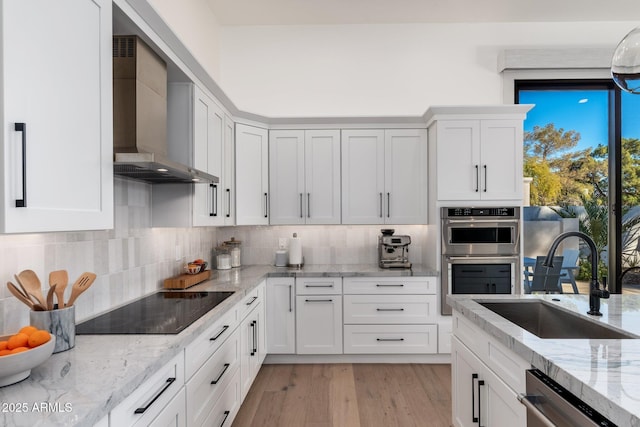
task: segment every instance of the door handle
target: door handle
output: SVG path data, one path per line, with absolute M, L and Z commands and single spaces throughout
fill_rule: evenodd
M 151 406 L 168 388 L 176 379 L 175 377 L 171 377 L 166 380 L 164 387 L 162 387 L 160 391 L 152 398 L 146 406 L 137 408 L 134 412 L 136 414 L 142 414 L 151 407 Z
M 479 380 L 477 384 L 478 384 L 478 427 L 482 427 L 481 420 L 481 392 L 480 387 L 484 386 L 485 382 L 484 380 Z
M 478 192 L 479 190 L 479 165 L 475 165 L 476 175 L 476 187 L 475 192 Z
M 212 201 L 211 203 L 212 207 L 210 214 L 210 216 L 216 217 L 217 215 L 217 185 L 213 184 L 210 184 Z
M 379 217 L 382 218 L 383 216 L 383 192 L 379 193 Z
M 478 378 L 478 374 L 474 373 L 473 372 L 472 377 L 471 385 L 472 391 L 471 407 L 472 411 L 472 421 L 473 423 L 477 423 L 479 422 L 479 418 L 475 416 L 475 382 Z
M 299 193 L 299 208 L 300 218 L 303 218 L 303 193 Z
M 292 312 L 292 285 L 289 285 L 289 312 Z
M 220 373 L 216 379 L 212 380 L 210 384 L 213 385 L 217 384 L 223 376 L 229 367 L 230 365 L 229 363 L 225 363 L 223 369 Z
M 227 210 L 226 217 L 228 218 L 230 217 L 231 207 L 231 196 L 230 189 L 227 188 L 226 190 L 227 198 Z
M 16 199 L 15 206 L 17 208 L 23 207 L 27 207 L 26 198 L 26 123 L 14 123 L 14 131 L 22 133 L 21 143 L 22 147 L 22 199 Z
M 483 166 L 484 170 L 484 192 L 487 192 L 487 166 L 486 164 Z
M 268 218 L 268 193 L 266 192 L 264 193 L 265 203 L 265 210 L 264 217 L 267 218 Z
M 309 218 L 311 217 L 310 212 L 310 193 L 307 193 L 307 218 Z
M 391 217 L 390 216 L 390 194 L 391 193 L 387 192 L 387 218 Z

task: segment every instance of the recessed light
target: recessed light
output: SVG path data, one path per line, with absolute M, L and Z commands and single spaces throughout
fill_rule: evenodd
M 158 168 L 157 171 L 160 172 L 168 172 L 168 169 L 164 168 Z
M 192 178 L 192 181 L 197 182 L 201 181 L 200 180 L 199 178 Z
M 582 98 L 584 99 L 580 99 L 578 102 L 578 103 L 583 104 L 588 102 L 588 99 L 586 98 Z

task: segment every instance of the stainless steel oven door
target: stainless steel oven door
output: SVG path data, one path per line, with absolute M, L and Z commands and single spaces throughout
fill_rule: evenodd
M 442 225 L 442 252 L 449 255 L 514 255 L 519 253 L 519 219 L 504 220 L 486 219 L 444 219 Z
M 515 289 L 516 281 L 520 276 L 520 263 L 519 256 L 467 256 L 443 255 L 441 266 L 441 314 L 446 315 L 452 314 L 452 309 L 446 302 L 446 295 L 453 294 L 513 294 Z

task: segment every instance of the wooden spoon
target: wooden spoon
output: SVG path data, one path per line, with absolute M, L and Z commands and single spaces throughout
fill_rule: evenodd
M 7 286 L 10 292 L 19 300 L 25 304 L 31 309 L 35 311 L 42 311 L 45 309 L 39 304 L 35 304 L 26 296 L 11 282 L 7 282 Z
M 75 301 L 80 294 L 90 287 L 96 278 L 96 274 L 89 272 L 85 272 L 80 276 L 72 286 L 72 290 L 71 295 L 68 302 L 67 301 L 66 307 L 72 306 Z
M 20 282 L 27 292 L 27 294 L 35 298 L 41 306 L 46 307 L 46 302 L 42 292 L 41 282 L 33 270 L 25 270 L 18 274 Z
M 64 308 L 64 292 L 68 284 L 68 274 L 66 270 L 58 270 L 50 272 L 49 277 L 49 283 L 51 287 L 55 287 L 55 293 L 58 303 L 58 308 Z
M 47 310 L 53 310 L 54 304 L 53 305 L 53 300 L 54 294 L 57 286 L 55 283 L 54 285 L 50 287 L 47 293 L 47 297 L 46 299 L 47 307 L 46 305 Z

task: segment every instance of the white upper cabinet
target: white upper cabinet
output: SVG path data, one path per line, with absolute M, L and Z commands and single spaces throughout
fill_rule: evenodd
M 270 132 L 269 152 L 270 176 L 270 224 L 340 224 L 340 130 L 275 130 Z
M 227 198 L 225 192 L 224 148 L 228 143 L 225 139 L 229 136 L 227 120 L 222 110 L 212 99 L 193 83 L 169 83 L 167 92 L 168 104 L 168 121 L 167 130 L 169 155 L 171 159 L 218 177 L 221 181 L 216 184 L 168 184 L 154 185 L 152 189 L 153 216 L 152 220 L 153 226 L 176 226 L 180 227 L 201 226 L 216 226 L 225 224 L 225 208 L 223 204 Z
M 112 3 L 104 0 L 64 0 L 53 2 L 45 0 L 17 1 L 0 2 L 1 69 L 2 73 L 0 84 L 3 131 L 0 141 L 2 173 L 0 223 L 0 232 L 9 233 L 103 229 L 113 228 L 112 32 Z
M 268 151 L 268 130 L 243 124 L 236 124 L 235 134 L 236 138 L 236 168 L 235 172 L 236 180 L 236 225 L 269 225 L 269 207 L 268 180 L 269 176 Z
M 446 201 L 475 201 L 479 200 L 494 201 L 510 200 L 522 201 L 523 133 L 523 122 L 526 112 L 532 106 L 526 105 L 514 106 L 472 107 L 437 107 L 429 124 L 429 140 L 435 153 L 435 160 L 431 165 L 436 170 L 431 171 L 437 182 L 436 186 L 437 200 Z
M 427 222 L 427 148 L 426 131 L 422 129 L 390 129 L 386 130 L 342 130 L 342 224 L 422 224 Z

